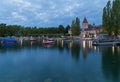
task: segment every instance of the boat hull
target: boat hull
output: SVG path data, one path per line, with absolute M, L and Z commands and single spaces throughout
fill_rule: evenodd
M 44 42 L 41 44 L 46 45 L 53 45 L 54 43 L 54 41 L 47 41 L 49 42 Z
M 1 40 L 0 44 L 14 44 L 18 42 L 16 40 L 6 39 L 5 40 Z
M 30 40 L 30 42 L 36 42 L 38 40 Z
M 91 45 L 96 46 L 110 46 L 119 45 L 120 43 L 120 42 L 104 42 L 100 43 L 94 43 Z

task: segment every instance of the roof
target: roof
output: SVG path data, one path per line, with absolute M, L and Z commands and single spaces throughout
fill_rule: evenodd
M 83 23 L 88 23 L 87 18 L 86 20 L 86 16 L 83 21 Z

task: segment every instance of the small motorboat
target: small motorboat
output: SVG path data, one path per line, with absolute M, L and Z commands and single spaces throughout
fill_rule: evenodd
M 17 43 L 16 39 L 10 38 L 2 38 L 0 42 L 1 46 L 4 47 L 10 47 L 16 45 L 14 44 L 18 44 Z
M 30 39 L 31 42 L 36 42 L 38 40 L 36 38 L 31 36 Z
M 2 44 L 14 44 L 18 42 L 14 39 L 10 38 L 2 38 L 0 42 Z
M 51 39 L 43 39 L 42 45 L 54 45 L 55 41 Z

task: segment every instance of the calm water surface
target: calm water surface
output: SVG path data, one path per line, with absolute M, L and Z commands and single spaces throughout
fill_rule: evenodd
M 118 46 L 96 47 L 92 46 L 90 41 L 73 41 L 71 42 L 57 41 L 55 45 L 51 46 L 43 46 L 38 42 L 32 43 L 28 42 L 20 43 L 16 45 L 12 46 L 6 46 L 0 47 L 0 82 L 120 82 L 120 47 Z

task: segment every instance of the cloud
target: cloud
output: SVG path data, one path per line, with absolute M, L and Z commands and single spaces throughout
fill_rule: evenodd
M 87 17 L 90 23 L 97 22 L 97 24 L 101 24 L 102 10 L 103 8 L 106 4 L 107 0 L 102 1 L 100 0 L 66 0 L 1 0 L 0 7 L 0 22 L 5 22 L 11 24 L 18 23 L 16 24 L 31 26 L 57 26 L 59 24 L 68 25 L 66 24 L 71 24 L 71 22 L 76 16 L 80 18 L 81 20 L 81 22 L 84 17 Z
M 12 12 L 12 16 L 13 18 L 21 21 L 22 19 L 22 21 L 26 21 L 28 19 L 24 16 L 23 16 L 16 12 Z

